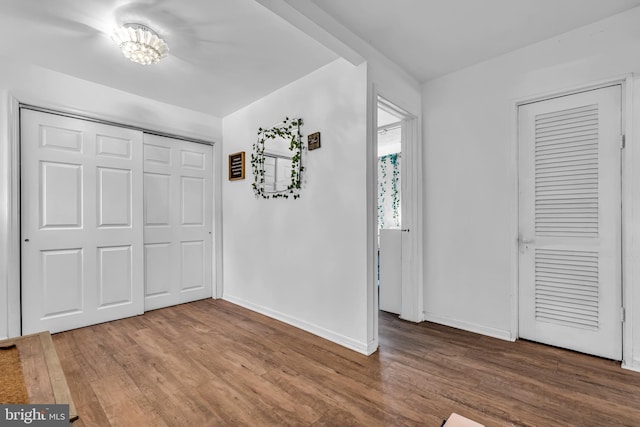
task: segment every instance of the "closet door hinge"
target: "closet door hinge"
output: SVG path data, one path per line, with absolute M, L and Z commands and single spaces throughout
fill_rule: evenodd
M 625 319 L 626 317 L 625 308 L 623 307 L 621 307 L 621 322 L 623 323 L 627 320 Z
M 624 149 L 626 146 L 626 135 L 622 134 L 621 136 L 620 134 L 620 149 Z

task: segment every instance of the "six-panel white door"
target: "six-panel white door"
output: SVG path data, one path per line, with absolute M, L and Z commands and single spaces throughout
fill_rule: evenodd
M 520 231 L 519 296 L 519 337 L 617 360 L 622 357 L 621 282 L 621 89 L 620 85 L 523 105 L 519 109 L 519 190 Z
M 213 215 L 212 150 L 211 146 L 153 135 L 144 134 L 144 207 L 145 309 L 149 310 L 206 298 L 212 297 L 212 221 Z
M 21 122 L 22 320 L 22 333 L 27 334 L 45 330 L 56 332 L 140 314 L 143 310 L 143 294 L 141 284 L 143 279 L 142 174 L 142 132 L 51 114 L 21 109 Z

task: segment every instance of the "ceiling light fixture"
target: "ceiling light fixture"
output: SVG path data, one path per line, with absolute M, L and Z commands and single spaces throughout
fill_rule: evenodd
M 168 45 L 151 29 L 141 24 L 129 23 L 116 28 L 112 37 L 114 41 L 120 48 L 125 56 L 132 61 L 143 65 L 154 64 L 166 56 L 169 50 Z

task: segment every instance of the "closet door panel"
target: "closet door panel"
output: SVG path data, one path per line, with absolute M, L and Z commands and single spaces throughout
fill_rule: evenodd
M 57 332 L 135 315 L 143 313 L 143 253 L 142 198 L 143 184 L 141 132 L 54 114 L 21 109 L 21 205 L 22 261 L 22 334 L 28 334 L 46 330 Z

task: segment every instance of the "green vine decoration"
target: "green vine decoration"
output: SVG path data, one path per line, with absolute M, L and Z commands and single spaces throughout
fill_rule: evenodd
M 378 159 L 381 175 L 379 179 L 379 185 L 378 208 L 378 228 L 384 228 L 385 224 L 384 206 L 386 189 L 385 191 L 387 172 L 387 166 L 385 162 L 386 157 L 382 157 Z
M 399 184 L 400 178 L 400 154 L 392 154 L 383 156 L 378 159 L 379 164 L 378 169 L 378 227 L 383 229 L 389 222 L 392 227 L 400 227 L 400 188 Z M 390 202 L 391 216 L 387 213 L 387 192 L 390 188 Z M 389 183 L 388 179 L 389 171 L 388 173 L 389 164 L 391 167 L 391 179 Z
M 393 154 L 388 157 L 392 166 L 392 178 L 391 182 L 392 188 L 392 204 L 393 218 L 398 224 L 399 214 L 399 202 L 400 204 L 399 196 L 398 181 L 400 172 L 398 166 L 398 154 Z
M 268 129 L 258 128 L 258 140 L 252 146 L 251 162 L 254 179 L 252 186 L 256 197 L 265 199 L 274 198 L 288 198 L 292 196 L 294 200 L 300 197 L 301 183 L 301 175 L 304 170 L 302 163 L 302 140 L 299 127 L 303 124 L 302 118 L 294 119 L 289 119 L 287 116 L 282 123 Z M 293 154 L 291 161 L 291 182 L 285 189 L 278 191 L 265 191 L 265 142 L 278 137 L 290 142 L 289 143 L 289 149 Z

